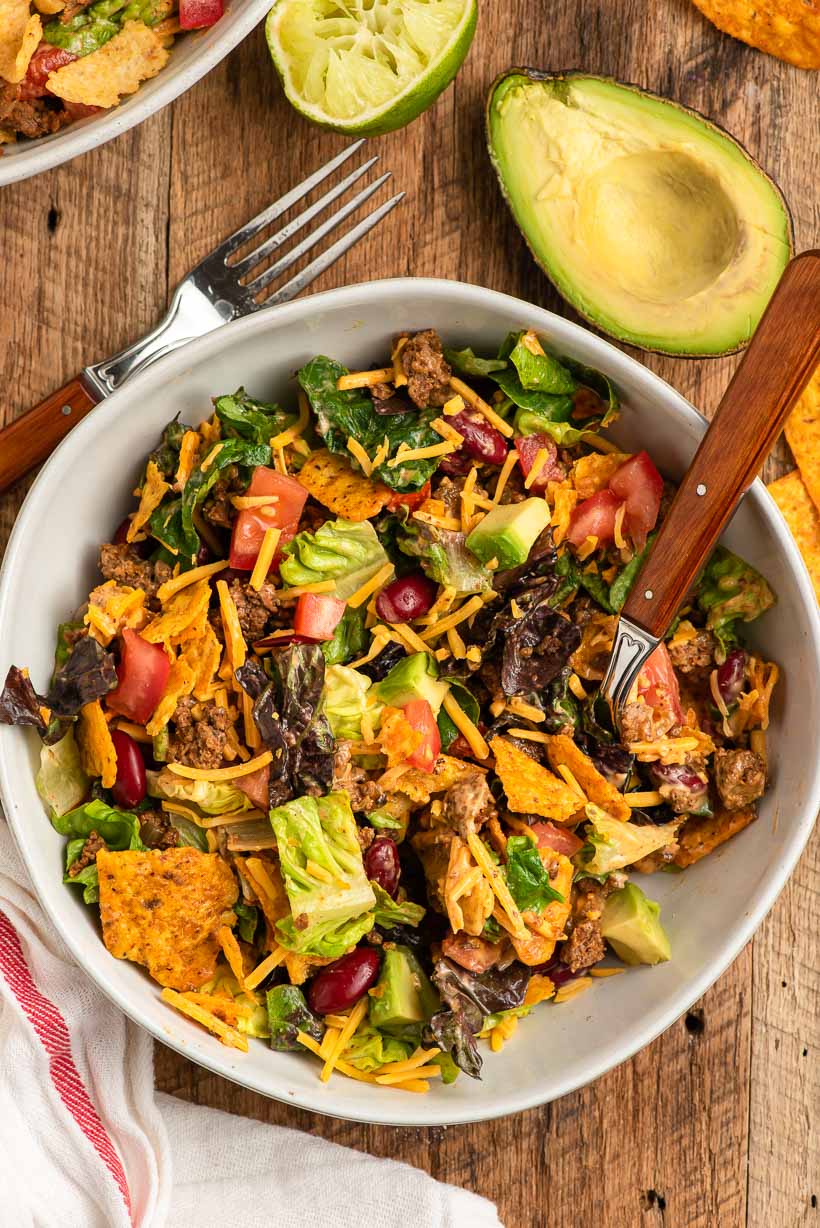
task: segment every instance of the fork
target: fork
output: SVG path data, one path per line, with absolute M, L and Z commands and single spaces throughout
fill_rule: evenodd
M 271 291 L 272 283 L 376 193 L 391 176 L 385 172 L 355 194 L 257 276 L 249 277 L 257 267 L 366 175 L 378 160 L 378 155 L 369 158 L 246 255 L 230 263 L 230 257 L 335 172 L 363 146 L 364 138 L 353 143 L 218 244 L 176 287 L 168 311 L 157 327 L 126 349 L 102 362 L 85 367 L 77 377 L 0 431 L 0 493 L 44 460 L 77 422 L 128 379 L 173 350 L 233 320 L 291 300 L 377 225 L 404 197 L 401 191 L 374 209 L 280 287 Z

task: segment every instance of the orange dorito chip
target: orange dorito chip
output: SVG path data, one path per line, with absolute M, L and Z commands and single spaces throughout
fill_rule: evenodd
M 113 579 L 93 589 L 89 597 L 89 607 L 83 621 L 90 627 L 90 633 L 102 646 L 108 646 L 112 640 L 123 628 L 140 629 L 144 624 L 148 616 L 144 606 L 146 594 L 143 590 L 117 584 Z
M 518 748 L 507 739 L 496 737 L 489 743 L 495 758 L 495 769 L 506 794 L 509 809 L 514 812 L 531 813 L 562 822 L 567 822 L 579 808 L 579 797 L 566 783 Z
M 757 817 L 754 806 L 739 810 L 729 811 L 720 805 L 713 815 L 701 817 L 693 816 L 687 819 L 676 837 L 680 847 L 674 858 L 674 864 L 683 868 L 693 864 L 709 854 L 751 823 Z
M 185 660 L 194 673 L 193 695 L 199 700 L 208 698 L 212 681 L 219 667 L 222 653 L 222 647 L 210 623 L 206 622 L 201 634 L 190 640 L 186 643 L 183 654 Z
M 236 920 L 231 912 L 238 895 L 238 885 L 228 865 L 217 854 L 206 854 L 188 846 L 161 850 L 110 852 L 102 849 L 97 857 L 101 920 L 105 945 L 112 955 L 145 965 L 152 977 L 162 985 L 182 991 L 195 990 L 214 976 L 221 949 L 218 937 L 219 928 Z
M 42 22 L 37 14 L 30 14 L 30 6 L 28 0 L 0 0 L 0 77 L 11 83 L 18 84 L 25 76 L 31 59 L 42 37 Z
M 179 699 L 192 693 L 196 680 L 196 673 L 185 657 L 181 656 L 172 664 L 165 690 L 150 720 L 146 725 L 146 732 L 153 737 L 159 733 L 173 717 Z
M 207 616 L 211 592 L 208 580 L 204 579 L 179 591 L 165 605 L 162 613 L 149 624 L 142 633 L 144 638 L 150 642 L 170 644 L 173 640 L 178 643 L 202 633 Z
M 568 768 L 589 801 L 593 802 L 613 817 L 622 821 L 628 821 L 631 817 L 632 813 L 619 790 L 600 773 L 591 759 L 566 735 L 559 734 L 553 736 L 548 745 L 548 756 L 551 767 L 557 772 L 561 766 Z
M 153 459 L 149 461 L 146 468 L 146 475 L 140 493 L 140 505 L 130 524 L 127 533 L 127 542 L 133 542 L 137 534 L 148 522 L 152 514 L 161 503 L 170 486 L 164 479 Z
M 614 452 L 605 454 L 591 453 L 578 459 L 572 467 L 572 482 L 580 499 L 585 499 L 605 488 L 615 472 L 628 458 L 628 454 Z
M 820 10 L 815 0 L 693 0 L 697 7 L 718 29 L 762 51 L 802 68 L 811 69 L 820 68 Z
M 804 484 L 816 507 L 820 512 L 820 367 L 814 374 L 788 419 L 784 431 Z
M 343 456 L 320 450 L 312 454 L 295 477 L 317 501 L 336 515 L 352 521 L 364 521 L 375 515 L 385 507 L 392 495 L 391 490 L 383 484 L 356 473 Z
M 387 706 L 383 711 L 378 741 L 382 751 L 387 756 L 388 766 L 392 767 L 403 762 L 417 750 L 423 739 L 423 735 L 411 726 L 401 710 Z
M 50 92 L 67 101 L 108 108 L 116 105 L 122 96 L 134 93 L 141 82 L 156 76 L 168 60 L 168 54 L 160 34 L 139 21 L 127 21 L 117 35 L 99 49 L 49 74 L 46 86 Z
M 769 485 L 768 489 L 778 506 L 801 553 L 814 586 L 816 597 L 820 603 L 820 516 L 797 469 L 796 470 Z
M 99 701 L 99 699 L 83 706 L 79 713 L 76 738 L 80 753 L 81 764 L 85 772 L 92 777 L 100 777 L 104 788 L 112 788 L 116 780 L 117 757 L 111 734 Z

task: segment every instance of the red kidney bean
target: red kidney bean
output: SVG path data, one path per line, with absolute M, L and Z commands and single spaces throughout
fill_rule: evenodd
M 742 690 L 745 674 L 747 654 L 743 649 L 735 649 L 730 651 L 722 665 L 717 670 L 717 687 L 723 700 L 727 707 L 734 703 Z
M 133 738 L 121 730 L 113 730 L 111 736 L 117 756 L 117 770 L 115 783 L 112 789 L 112 795 L 117 805 L 126 809 L 130 809 L 138 805 L 146 795 L 146 777 L 144 760 L 139 746 Z
M 503 464 L 508 452 L 507 444 L 502 434 L 479 415 L 469 413 L 465 410 L 447 419 L 448 421 L 465 439 L 459 450 L 464 452 L 473 459 L 486 463 L 498 465 Z
M 439 468 L 441 472 L 450 477 L 465 476 L 473 466 L 472 460 L 462 446 L 455 451 L 444 456 L 441 461 Z
M 395 896 L 398 887 L 401 870 L 397 846 L 393 839 L 387 836 L 377 836 L 364 853 L 364 865 L 368 878 L 376 883 L 391 896 Z
M 421 572 L 415 572 L 394 580 L 383 589 L 376 600 L 376 609 L 380 618 L 393 623 L 406 623 L 427 612 L 433 604 L 436 596 L 437 586 L 431 579 Z
M 308 1002 L 311 1009 L 319 1015 L 341 1012 L 353 1006 L 377 980 L 380 966 L 380 957 L 373 947 L 362 947 L 354 950 L 324 968 L 311 981 L 308 991 Z
M 673 764 L 665 765 L 656 762 L 651 768 L 651 772 L 657 784 L 664 784 L 672 786 L 679 791 L 684 791 L 690 794 L 688 805 L 691 810 L 696 810 L 706 799 L 708 792 L 708 786 L 694 770 L 682 764 Z M 653 810 L 649 808 L 646 812 L 647 817 L 652 818 Z M 673 805 L 673 809 L 678 809 L 677 805 Z

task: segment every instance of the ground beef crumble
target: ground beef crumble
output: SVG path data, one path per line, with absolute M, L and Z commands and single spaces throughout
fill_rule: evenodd
M 449 382 L 453 372 L 444 357 L 440 338 L 434 330 L 428 329 L 417 333 L 408 340 L 401 353 L 401 361 L 408 380 L 407 391 L 412 401 L 421 408 L 442 406 L 452 395 Z
M 465 839 L 468 833 L 474 833 L 487 821 L 498 816 L 494 801 L 483 772 L 475 771 L 468 774 L 451 786 L 445 795 L 442 810 L 442 821 L 455 830 Z
M 572 887 L 572 912 L 568 923 L 569 937 L 559 948 L 561 961 L 574 972 L 580 971 L 600 961 L 606 953 L 606 949 L 600 926 L 600 921 L 606 897 L 614 890 L 623 885 L 624 875 L 613 874 L 602 884 L 591 878 L 582 879 Z
M 105 842 L 96 831 L 92 830 L 84 843 L 79 856 L 68 869 L 68 876 L 74 878 L 88 866 L 96 861 L 97 852 L 108 847 Z
M 714 756 L 714 773 L 717 790 L 727 810 L 739 810 L 748 806 L 763 795 L 766 785 L 766 766 L 761 756 L 750 750 L 732 750 L 718 749 Z
M 669 642 L 668 649 L 670 658 L 674 667 L 685 674 L 693 673 L 713 667 L 716 644 L 714 637 L 708 629 L 698 631 L 694 637 L 676 644 L 674 640 Z
M 178 846 L 180 841 L 179 833 L 172 823 L 168 815 L 161 810 L 149 809 L 139 813 L 140 829 L 140 838 L 147 847 L 154 849 L 165 849 Z
M 269 583 L 263 583 L 258 592 L 251 588 L 249 583 L 235 578 L 229 585 L 230 594 L 235 604 L 240 626 L 245 639 L 250 643 L 261 638 L 270 628 L 271 616 L 281 612 L 280 604 L 275 595 L 275 586 Z
M 333 777 L 333 790 L 347 792 L 353 812 L 367 813 L 385 804 L 386 795 L 376 782 L 368 778 L 364 770 L 353 763 L 349 741 L 342 740 L 337 742 L 334 756 Z
M 99 569 L 105 580 L 113 580 L 118 584 L 141 589 L 150 597 L 155 595 L 159 587 L 172 577 L 172 568 L 166 563 L 143 560 L 132 546 L 126 543 L 118 544 L 108 543 L 100 546 Z
M 228 716 L 226 710 L 210 701 L 198 704 L 188 695 L 179 700 L 173 717 L 174 731 L 169 743 L 168 755 L 169 761 L 185 764 L 192 767 L 213 769 L 221 766 L 227 738 Z M 194 707 L 201 711 L 201 717 L 194 717 Z

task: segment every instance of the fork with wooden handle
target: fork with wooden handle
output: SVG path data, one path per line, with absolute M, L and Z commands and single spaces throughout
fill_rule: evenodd
M 820 251 L 808 251 L 790 261 L 686 474 L 620 614 L 608 669 L 599 693 L 606 700 L 615 728 L 630 690 L 646 660 L 662 640 L 747 487 L 755 478 L 820 358 Z
M 171 351 L 229 321 L 292 299 L 378 224 L 405 196 L 401 191 L 369 213 L 277 290 L 271 290 L 275 280 L 366 202 L 390 178 L 390 172 L 381 175 L 346 201 L 261 273 L 251 274 L 281 246 L 344 194 L 374 166 L 379 155 L 369 158 L 246 255 L 235 259 L 237 251 L 316 188 L 363 146 L 363 139 L 352 144 L 224 240 L 198 264 L 176 288 L 167 314 L 154 330 L 114 357 L 83 369 L 82 373 L 0 432 L 0 493 L 35 466 L 45 460 L 73 426 L 128 378 Z

